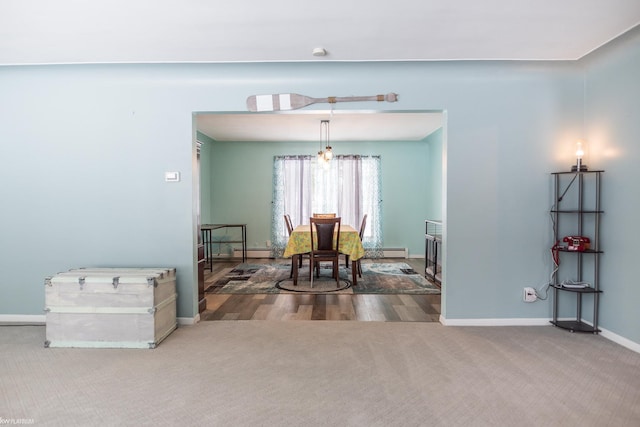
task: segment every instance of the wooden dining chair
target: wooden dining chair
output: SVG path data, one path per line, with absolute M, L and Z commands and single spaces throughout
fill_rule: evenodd
M 367 214 L 364 214 L 360 227 L 359 232 L 359 237 L 361 242 L 363 242 L 363 237 L 366 226 L 367 220 Z M 359 277 L 362 277 L 361 261 L 357 259 L 357 265 L 358 273 Z M 349 255 L 345 254 L 345 265 L 348 269 L 349 267 Z
M 341 221 L 341 217 L 331 218 L 318 218 L 310 217 L 310 223 L 311 241 L 310 266 L 309 270 L 310 286 L 313 287 L 313 271 L 316 270 L 317 277 L 319 277 L 320 267 L 320 262 L 332 262 L 332 271 L 338 287 L 340 286 L 339 277 L 339 258 L 340 254 L 339 249 L 340 229 Z
M 311 215 L 315 218 L 336 218 L 336 213 L 314 213 Z
M 288 233 L 289 238 L 290 238 L 293 232 L 293 227 L 291 219 L 289 214 L 284 214 L 284 217 L 285 223 Z M 303 259 L 304 255 L 308 256 L 308 252 L 303 254 L 299 254 L 299 267 L 302 267 Z M 293 264 L 294 260 L 292 256 L 292 261 L 290 273 L 290 278 L 294 277 L 293 276 Z
M 290 237 L 293 231 L 293 227 L 291 219 L 289 214 L 284 214 L 284 218 L 286 227 L 288 232 L 288 234 Z

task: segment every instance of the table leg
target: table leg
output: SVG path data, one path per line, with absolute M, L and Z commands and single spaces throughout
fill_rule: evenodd
M 353 260 L 352 263 L 352 269 L 351 267 L 352 273 L 352 285 L 355 286 L 357 285 L 357 269 L 358 271 L 357 265 L 357 261 Z
M 246 232 L 246 225 L 242 225 L 241 227 L 242 235 L 242 239 L 243 263 L 246 262 L 247 254 Z
M 296 254 L 292 256 L 293 272 L 293 282 L 294 286 L 297 286 L 298 272 L 298 263 L 299 258 L 301 255 Z
M 206 262 L 209 266 L 210 271 L 212 271 L 212 262 L 213 258 L 212 251 L 213 250 L 212 245 L 212 238 L 210 229 L 201 229 L 202 236 L 202 240 L 204 245 L 205 251 L 205 258 Z

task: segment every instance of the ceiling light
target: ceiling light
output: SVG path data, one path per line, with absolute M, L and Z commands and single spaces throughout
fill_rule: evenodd
M 320 125 L 320 150 L 318 153 L 318 163 L 326 167 L 328 167 L 330 161 L 333 157 L 332 147 L 330 145 L 330 141 L 329 128 L 330 120 L 321 120 Z

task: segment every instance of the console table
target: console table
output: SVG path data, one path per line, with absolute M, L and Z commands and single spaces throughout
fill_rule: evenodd
M 202 241 L 205 247 L 205 257 L 212 272 L 213 250 L 213 244 L 234 243 L 242 243 L 242 258 L 243 264 L 246 260 L 247 256 L 246 231 L 246 224 L 205 224 L 201 226 Z M 231 240 L 226 240 L 216 239 L 212 232 L 215 230 L 223 229 L 227 229 L 230 228 L 241 228 L 241 236 L 239 239 Z

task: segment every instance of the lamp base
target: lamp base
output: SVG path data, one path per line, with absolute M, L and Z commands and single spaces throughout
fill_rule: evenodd
M 588 169 L 587 165 L 581 164 L 579 166 L 577 165 L 572 165 L 571 170 L 571 172 L 575 172 L 580 171 L 580 172 L 584 171 L 588 171 Z

